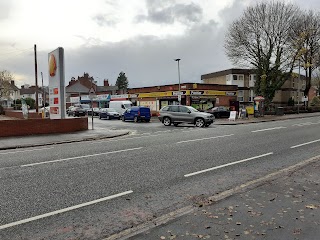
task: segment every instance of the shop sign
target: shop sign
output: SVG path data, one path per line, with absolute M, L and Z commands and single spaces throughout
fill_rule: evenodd
M 218 95 L 222 96 L 226 95 L 226 92 L 224 91 L 208 90 L 205 90 L 204 93 L 206 95 Z
M 236 96 L 236 92 L 226 92 L 226 96 Z
M 123 94 L 119 95 L 111 95 L 111 99 L 117 99 L 121 98 L 121 99 L 130 97 L 127 95 L 129 94 Z
M 80 97 L 70 97 L 70 102 L 73 103 L 79 103 L 80 101 Z
M 190 94 L 193 95 L 204 95 L 204 91 L 190 91 Z
M 136 94 L 139 96 L 136 96 L 140 98 L 151 97 L 161 97 L 172 96 L 172 92 L 171 91 L 169 92 L 158 92 L 144 93 Z
M 173 96 L 184 95 L 186 94 L 186 91 L 180 91 L 180 94 L 179 91 L 173 91 L 172 94 Z

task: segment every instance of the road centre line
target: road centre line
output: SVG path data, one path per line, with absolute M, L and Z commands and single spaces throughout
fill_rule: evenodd
M 320 139 L 312 141 L 297 145 L 289 147 L 291 148 L 291 149 L 303 146 L 317 142 L 320 142 Z
M 282 126 L 281 127 L 277 127 L 264 129 L 257 130 L 251 131 L 252 133 L 259 132 L 267 131 L 281 129 L 287 128 Z
M 235 134 L 229 134 L 231 135 L 226 135 L 220 136 L 210 137 L 206 138 L 196 139 L 181 141 L 177 142 L 177 144 L 185 143 L 190 142 L 192 142 L 206 140 L 220 138 L 232 136 Z
M 316 123 L 311 122 L 307 122 L 305 123 L 295 124 L 291 126 L 306 126 L 320 124 L 320 122 Z
M 55 147 L 48 147 L 46 148 L 33 149 L 23 150 L 15 151 L 5 152 L 1 152 L 0 155 L 12 154 L 19 153 L 27 152 L 38 151 L 52 149 Z
M 245 159 L 234 162 L 233 162 L 226 164 L 218 166 L 211 168 L 206 169 L 192 173 L 191 173 L 184 175 L 184 177 L 188 177 L 196 175 L 210 171 L 211 171 L 222 168 L 233 165 L 244 162 L 249 161 L 263 157 L 270 155 L 274 154 L 272 153 L 274 152 L 271 152 L 257 156 Z
M 88 202 L 73 206 L 65 208 L 51 212 L 36 216 L 18 221 L 10 223 L 3 225 L 0 226 L 0 230 L 1 230 L 19 225 L 26 223 L 44 218 L 63 213 L 77 209 L 91 205 L 105 201 L 109 200 L 126 195 L 133 193 L 133 191 L 131 190 L 116 194 L 106 197 L 98 199 Z
M 60 159 L 48 161 L 35 163 L 22 165 L 19 167 L 28 167 L 32 166 L 45 164 L 52 163 L 67 161 L 78 159 L 91 157 L 96 156 L 106 155 L 116 153 L 118 153 L 130 151 L 142 149 L 144 147 L 137 147 L 139 148 L 135 148 L 120 150 L 114 151 L 102 153 L 86 155 L 82 156 L 66 158 L 64 159 Z

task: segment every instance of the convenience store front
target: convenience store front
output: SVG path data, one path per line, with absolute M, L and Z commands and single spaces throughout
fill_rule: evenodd
M 231 101 L 236 100 L 237 95 L 237 91 L 230 91 L 208 90 L 182 90 L 181 93 L 181 104 L 184 105 L 192 106 L 197 109 L 204 110 L 214 106 L 229 106 Z M 163 107 L 168 105 L 172 105 L 179 104 L 178 97 L 180 91 L 166 91 L 164 92 L 137 93 L 137 105 L 145 106 L 149 107 L 153 111 L 159 111 Z

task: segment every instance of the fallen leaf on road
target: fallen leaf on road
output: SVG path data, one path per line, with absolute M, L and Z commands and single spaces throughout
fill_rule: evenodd
M 306 208 L 311 209 L 316 209 L 319 207 L 313 204 L 309 204 L 311 205 L 306 205 Z

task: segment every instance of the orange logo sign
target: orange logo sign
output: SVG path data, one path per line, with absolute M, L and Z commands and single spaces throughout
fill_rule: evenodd
M 55 76 L 57 67 L 56 62 L 55 56 L 52 54 L 51 53 L 49 60 L 49 73 L 51 77 L 54 77 Z

